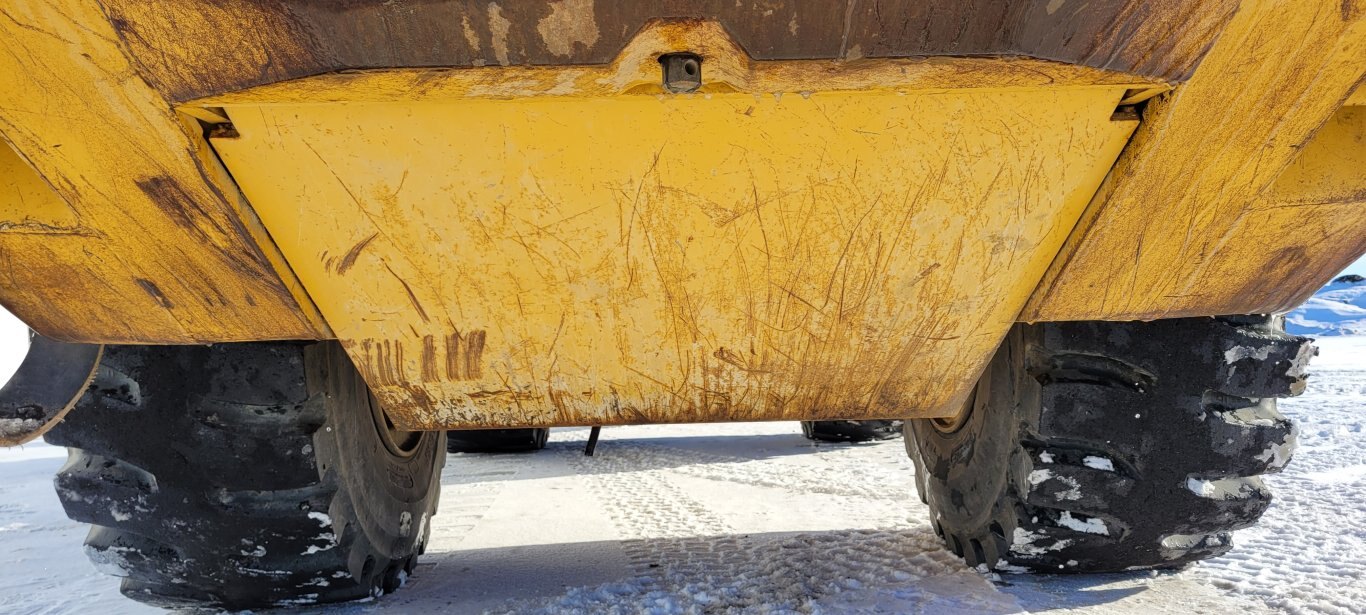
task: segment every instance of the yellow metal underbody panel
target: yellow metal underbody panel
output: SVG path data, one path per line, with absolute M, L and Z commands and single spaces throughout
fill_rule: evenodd
M 75 213 L 11 147 L 0 140 L 0 232 L 77 232 L 78 222 Z
M 934 90 L 845 90 L 757 95 L 720 88 L 707 94 L 673 95 L 628 90 L 616 95 L 491 98 L 465 95 L 419 100 L 319 103 L 246 99 L 223 105 L 238 134 L 213 144 L 304 285 L 379 397 L 402 427 L 511 426 L 946 415 L 958 408 L 1138 122 L 1111 116 L 1127 88 L 1122 85 Z
M 1366 182 L 1362 116 L 1354 110 L 1366 68 L 1366 9 L 1342 10 L 1346 5 L 1329 0 L 1295 2 L 1244 2 L 1189 81 L 1145 106 L 1144 121 L 1021 316 L 1026 321 L 1107 320 L 1146 320 L 1206 315 L 1280 312 L 1291 310 L 1366 251 Z

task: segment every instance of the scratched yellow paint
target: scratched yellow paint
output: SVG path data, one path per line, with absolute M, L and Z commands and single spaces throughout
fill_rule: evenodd
M 473 92 L 461 70 L 427 74 L 423 92 L 395 89 L 390 100 L 331 76 L 202 102 L 224 108 L 238 135 L 212 142 L 303 284 L 397 423 L 412 428 L 942 415 L 955 409 L 995 349 L 1138 122 L 1111 116 L 1130 86 L 1110 75 L 1051 86 L 997 67 L 995 77 L 943 87 L 955 78 L 891 71 L 875 90 L 834 87 L 856 81 L 833 70 L 832 90 L 805 90 L 786 63 L 755 63 L 731 70 L 702 71 L 711 91 L 677 96 L 611 76 L 647 74 L 629 58 L 659 66 L 635 45 L 614 66 L 574 70 L 574 83 L 616 83 L 621 91 Z M 363 83 L 400 83 L 415 77 L 411 72 L 369 73 Z M 704 56 L 704 68 L 741 64 L 725 54 Z M 754 84 L 783 84 L 789 91 L 751 93 Z
M 276 339 L 320 339 L 331 334 L 280 260 L 272 258 L 273 245 L 225 175 L 217 171 L 199 125 L 188 126 L 126 57 L 118 35 L 99 3 L 82 0 L 9 0 L 0 14 L 0 163 L 0 302 L 35 330 L 55 339 L 86 342 L 179 344 Z
M 1343 104 L 1361 101 L 1360 85 L 1366 72 L 1366 7 L 1332 0 L 1306 0 L 1295 2 L 1245 2 L 1187 83 L 1148 103 L 1140 127 L 1023 313 L 1022 320 L 1146 320 L 1187 316 L 1276 312 L 1292 309 L 1366 251 L 1366 149 L 1360 112 Z
M 530 102 L 475 100 L 446 104 L 275 105 L 227 109 L 241 137 L 215 141 L 216 147 L 307 289 L 387 407 L 407 426 L 567 424 L 876 416 L 943 412 L 989 358 L 1134 125 L 1109 119 L 1123 88 L 887 96 L 853 94 L 646 96 Z
M 41 233 L 73 230 L 78 225 L 75 213 L 59 195 L 48 186 L 38 174 L 13 149 L 0 140 L 0 231 Z
M 1346 106 L 1335 112 L 1285 169 L 1267 191 L 1266 201 L 1278 204 L 1301 203 L 1366 202 L 1366 106 Z

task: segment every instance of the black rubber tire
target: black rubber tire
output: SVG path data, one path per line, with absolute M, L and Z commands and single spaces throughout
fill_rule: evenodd
M 498 453 L 531 452 L 544 449 L 548 440 L 549 428 L 526 428 L 518 429 L 452 430 L 447 432 L 447 451 L 454 453 Z
M 444 434 L 438 432 L 382 437 L 370 393 L 337 342 L 232 344 L 209 346 L 107 346 L 93 385 L 64 421 L 46 435 L 47 442 L 69 447 L 69 459 L 55 480 L 60 499 L 71 519 L 92 524 L 85 551 L 99 569 L 122 578 L 123 594 L 156 606 L 240 609 L 353 600 L 396 590 L 411 571 L 430 534 L 430 517 L 435 515 L 445 454 Z
M 801 421 L 802 433 L 808 440 L 831 442 L 863 442 L 893 439 L 902 436 L 903 420 L 835 420 L 833 421 Z
M 1221 554 L 1231 548 L 1230 531 L 1253 525 L 1269 504 L 1271 495 L 1257 475 L 1278 471 L 1287 463 L 1297 441 L 1292 423 L 1276 411 L 1275 398 L 1299 394 L 1305 386 L 1305 366 L 1315 351 L 1308 339 L 1286 334 L 1278 319 L 1261 317 L 1175 319 L 1151 322 L 1074 322 L 1015 326 L 979 382 L 959 422 L 907 421 L 906 447 L 916 466 L 917 488 L 931 510 L 933 527 L 950 548 L 970 564 L 1008 572 L 1102 572 L 1174 567 Z

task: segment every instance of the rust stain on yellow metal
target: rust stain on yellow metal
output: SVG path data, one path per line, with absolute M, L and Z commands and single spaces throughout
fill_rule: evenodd
M 125 57 L 113 29 L 96 3 L 74 0 L 9 2 L 0 23 L 0 134 L 23 158 L 2 153 L 5 182 L 25 184 L 25 189 L 0 195 L 7 226 L 0 227 L 0 302 L 40 332 L 57 339 L 94 342 L 181 343 L 266 339 L 311 339 L 330 335 L 299 286 L 281 280 L 292 276 L 281 260 L 271 263 L 263 230 L 242 204 L 227 176 L 200 163 L 213 158 L 206 142 L 141 79 Z M 31 200 L 39 185 L 47 186 L 48 196 Z
M 1158 92 L 1169 89 L 1168 84 L 1147 78 L 1068 64 L 1025 58 L 975 58 L 939 57 L 843 61 L 813 60 L 756 62 L 750 59 L 714 22 L 664 22 L 645 28 L 609 66 L 509 66 L 451 69 L 410 69 L 350 71 L 276 83 L 188 102 L 186 108 L 343 103 L 434 102 L 469 98 L 499 99 L 616 97 L 627 93 L 660 95 L 661 72 L 657 59 L 661 54 L 687 50 L 703 57 L 703 84 L 699 93 L 857 91 L 869 94 L 913 90 L 923 94 L 964 89 L 979 91 L 1043 87 L 1120 88 Z
M 715 27 L 692 25 L 648 30 L 610 67 L 563 69 L 569 90 L 546 95 L 544 87 L 561 81 L 545 68 L 522 96 L 492 81 L 493 71 L 410 71 L 322 77 L 201 101 L 224 109 L 240 135 L 213 144 L 379 398 L 405 428 L 936 415 L 952 413 L 990 356 L 1138 122 L 1110 117 L 1126 90 L 1146 85 L 1076 68 L 1064 85 L 1047 85 L 1025 64 L 1003 63 L 969 84 L 943 76 L 975 71 L 975 61 L 945 61 L 928 80 L 896 61 L 841 64 L 751 63 L 719 40 Z M 704 93 L 666 96 L 659 87 L 659 40 L 670 50 L 704 51 Z M 473 96 L 474 82 L 503 91 Z M 877 78 L 846 78 L 841 69 Z
M 1284 311 L 1293 307 L 1366 250 L 1366 180 L 1360 108 L 1342 105 L 1362 98 L 1352 94 L 1366 73 L 1366 7 L 1336 0 L 1307 2 L 1246 2 L 1190 79 L 1169 94 L 1150 101 L 1141 126 L 1023 313 L 1021 320 L 1153 319 L 1166 317 Z

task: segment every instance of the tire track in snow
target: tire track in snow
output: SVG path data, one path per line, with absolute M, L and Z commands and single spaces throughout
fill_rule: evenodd
M 918 582 L 943 577 L 954 587 L 951 601 L 972 612 L 1014 612 L 1019 606 L 1001 595 L 944 548 L 923 523 L 915 530 L 906 527 L 778 534 L 764 539 L 735 534 L 732 528 L 703 502 L 691 497 L 669 479 L 670 474 L 697 475 L 687 463 L 721 463 L 703 478 L 811 492 L 810 486 L 837 482 L 832 474 L 777 464 L 765 469 L 744 468 L 724 456 L 620 440 L 597 457 L 587 458 L 570 448 L 559 453 L 584 477 L 620 532 L 623 548 L 638 577 L 621 582 L 568 590 L 563 596 L 541 603 L 514 602 L 494 612 L 590 613 L 777 612 L 827 612 L 822 605 L 836 595 L 839 612 L 848 612 L 850 594 L 880 594 L 879 612 L 885 610 L 889 590 L 899 598 L 898 608 L 912 609 L 944 604 L 945 596 Z M 866 500 L 863 505 L 893 505 L 886 496 Z M 905 519 L 909 501 L 897 502 L 898 519 Z M 774 477 L 795 475 L 798 480 L 779 480 Z M 862 496 L 870 490 L 849 489 Z
M 623 546 L 637 572 L 658 581 L 667 577 L 684 578 L 709 571 L 730 572 L 743 548 L 740 538 L 733 536 L 733 529 L 701 503 L 687 495 L 656 469 L 646 469 L 660 466 L 660 459 L 650 448 L 633 446 L 613 447 L 610 454 L 587 458 L 572 451 L 577 472 L 588 477 L 591 487 L 608 510 L 623 539 Z
M 442 492 L 438 512 L 432 519 L 432 544 L 428 546 L 428 555 L 434 563 L 459 556 L 454 550 L 467 533 L 481 521 L 505 488 L 527 464 L 515 456 L 493 455 L 457 454 L 451 453 L 442 475 Z M 439 547 L 436 552 L 431 547 Z
M 757 460 L 736 456 L 704 452 L 655 444 L 630 443 L 631 447 L 650 453 L 637 456 L 635 469 L 668 470 L 681 475 L 756 486 L 783 488 L 789 491 L 902 502 L 913 498 L 913 467 L 907 459 L 901 468 L 877 459 L 865 459 L 853 469 L 847 464 L 833 464 L 821 468 L 769 460 Z M 883 446 L 878 449 L 894 448 L 904 457 L 901 447 Z

